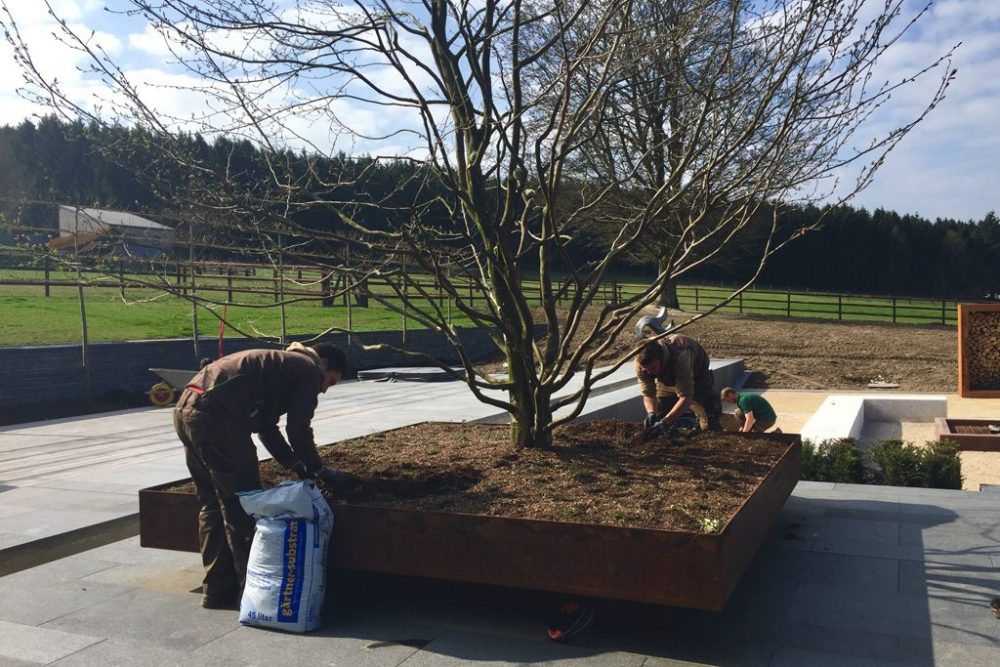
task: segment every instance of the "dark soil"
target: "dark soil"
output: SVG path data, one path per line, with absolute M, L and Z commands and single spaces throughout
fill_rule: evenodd
M 508 426 L 443 423 L 425 423 L 340 442 L 320 449 L 325 465 L 360 475 L 363 483 L 332 500 L 352 504 L 599 524 L 717 533 L 778 461 L 789 444 L 764 437 L 727 433 L 704 433 L 675 444 L 665 437 L 643 442 L 638 425 L 615 419 L 569 425 L 556 431 L 552 449 L 516 449 L 510 444 Z M 271 460 L 262 464 L 262 479 L 267 487 L 287 478 L 287 473 Z

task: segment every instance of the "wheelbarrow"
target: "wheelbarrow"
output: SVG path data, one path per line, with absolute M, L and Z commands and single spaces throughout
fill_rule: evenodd
M 169 405 L 174 402 L 176 393 L 181 390 L 187 385 L 198 371 L 162 368 L 149 368 L 148 370 L 160 377 L 162 381 L 155 384 L 150 388 L 148 395 L 152 404 L 160 407 Z

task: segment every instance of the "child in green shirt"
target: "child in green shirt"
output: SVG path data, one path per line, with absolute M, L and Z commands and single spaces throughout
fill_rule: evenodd
M 768 401 L 758 394 L 746 392 L 739 392 L 727 386 L 721 393 L 722 402 L 734 404 L 737 406 L 734 413 L 740 425 L 740 432 L 766 432 L 774 426 L 776 421 L 776 413 Z

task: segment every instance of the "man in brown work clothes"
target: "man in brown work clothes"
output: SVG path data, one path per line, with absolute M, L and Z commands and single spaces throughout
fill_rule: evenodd
M 643 425 L 648 429 L 657 428 L 665 432 L 669 426 L 691 407 L 692 400 L 697 402 L 706 413 L 707 427 L 711 430 L 720 430 L 721 405 L 719 397 L 714 388 L 714 376 L 709 367 L 709 357 L 702 347 L 693 339 L 681 334 L 671 334 L 661 339 L 647 342 L 641 349 L 635 361 L 635 367 L 647 416 Z
M 358 482 L 353 475 L 324 467 L 317 452 L 310 423 L 318 402 L 318 395 L 339 382 L 348 367 L 344 353 L 333 345 L 319 344 L 309 347 L 294 342 L 286 351 L 259 349 L 233 353 L 205 366 L 192 379 L 181 394 L 174 412 L 174 426 L 185 448 L 186 460 L 201 506 L 199 517 L 200 550 L 206 572 L 203 582 L 201 606 L 208 608 L 233 608 L 238 604 L 243 588 L 255 524 L 238 503 L 237 492 L 261 489 L 257 452 L 250 433 L 255 433 L 278 463 L 304 478 L 316 478 L 339 490 Z M 287 442 L 278 428 L 279 416 L 286 415 Z

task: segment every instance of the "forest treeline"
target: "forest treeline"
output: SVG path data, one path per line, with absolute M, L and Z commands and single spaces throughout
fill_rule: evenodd
M 781 226 L 785 234 L 823 218 L 821 228 L 804 235 L 772 258 L 757 281 L 768 286 L 826 291 L 974 299 L 1000 295 L 1000 221 L 992 210 L 980 220 L 928 219 L 876 208 L 874 212 L 850 207 L 783 207 Z M 0 221 L 6 228 L 56 228 L 53 203 L 132 211 L 170 223 L 172 209 L 183 188 L 192 188 L 188 175 L 165 164 L 140 130 L 119 127 L 103 128 L 46 117 L 0 128 Z M 436 195 L 431 179 L 414 177 L 422 167 L 409 161 L 377 162 L 368 157 L 337 156 L 329 159 L 290 153 L 264 159 L 257 147 L 246 141 L 219 138 L 209 141 L 197 134 L 177 137 L 183 152 L 224 173 L 248 192 L 274 179 L 270 171 L 276 163 L 291 171 L 308 169 L 328 174 L 329 190 L 315 193 L 317 199 L 359 202 L 398 202 L 401 214 L 412 214 L 414 203 L 423 198 L 421 215 L 429 219 L 446 213 L 432 202 Z M 756 268 L 753 248 L 760 242 L 751 235 L 735 241 L 719 258 L 684 279 L 705 279 L 726 282 L 740 282 Z M 319 205 L 296 211 L 296 222 L 309 229 L 327 228 L 339 224 L 336 208 Z M 386 208 L 359 206 L 350 213 L 360 219 L 385 214 Z M 650 264 L 622 268 L 637 275 L 655 268 Z M 351 176 L 364 173 L 364 181 Z

